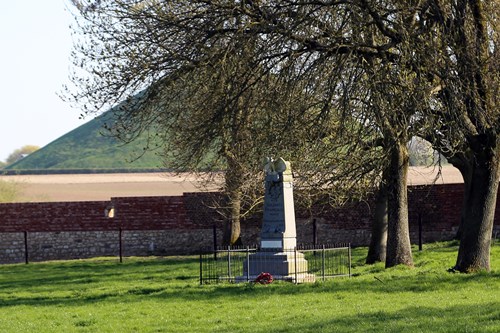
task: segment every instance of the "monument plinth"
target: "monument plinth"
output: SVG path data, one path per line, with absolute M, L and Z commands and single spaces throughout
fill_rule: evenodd
M 242 278 L 249 277 L 253 280 L 260 274 L 264 272 L 269 273 L 277 279 L 293 281 L 297 283 L 304 282 L 314 282 L 314 275 L 307 274 L 307 262 L 302 253 L 296 251 L 296 230 L 293 195 L 293 177 L 290 163 L 280 158 L 276 160 L 268 159 L 264 168 L 265 174 L 265 188 L 263 222 L 261 232 L 260 251 L 250 256 L 248 262 L 244 262 L 244 274 Z

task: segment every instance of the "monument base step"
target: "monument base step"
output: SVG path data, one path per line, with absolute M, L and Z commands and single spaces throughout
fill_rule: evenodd
M 305 273 L 301 273 L 296 275 L 295 274 L 289 275 L 283 276 L 285 275 L 272 275 L 274 281 L 278 280 L 281 281 L 285 281 L 295 283 L 314 283 L 316 280 L 316 276 L 313 274 Z M 248 276 L 240 276 L 235 278 L 235 283 L 244 283 L 251 282 L 255 283 L 259 275 L 252 275 Z
M 304 257 L 304 254 L 296 251 L 284 251 L 276 252 L 260 251 L 249 256 L 248 260 L 245 260 L 243 264 L 243 276 L 257 276 L 263 272 L 268 273 L 274 276 L 280 276 L 284 277 L 289 276 L 295 276 L 297 273 L 302 275 L 308 273 L 308 266 L 307 261 Z

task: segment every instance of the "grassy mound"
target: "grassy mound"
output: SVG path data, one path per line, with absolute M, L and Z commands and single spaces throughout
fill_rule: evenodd
M 56 170 L 61 173 L 61 170 L 116 169 L 155 169 L 163 167 L 163 161 L 152 151 L 144 149 L 148 147 L 147 136 L 143 136 L 129 144 L 124 144 L 108 134 L 103 126 L 109 114 L 105 114 L 92 120 L 62 136 L 49 144 L 15 163 L 6 167 L 5 171 L 22 170 Z

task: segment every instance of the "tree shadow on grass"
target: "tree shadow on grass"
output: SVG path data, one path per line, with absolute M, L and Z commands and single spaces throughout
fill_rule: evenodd
M 189 258 L 175 259 L 171 258 L 167 259 L 159 259 L 155 260 L 140 260 L 126 261 L 122 263 L 113 260 L 97 261 L 86 261 L 39 263 L 27 265 L 11 266 L 10 268 L 0 267 L 0 272 L 3 276 L 0 280 L 0 292 L 3 290 L 24 290 L 42 285 L 56 289 L 64 289 L 68 286 L 90 283 L 103 283 L 114 280 L 139 278 L 144 279 L 151 279 L 154 277 L 161 277 L 164 281 L 181 279 L 185 279 L 187 276 L 179 276 L 179 271 L 184 270 L 190 272 L 190 278 L 196 278 L 197 274 L 192 268 L 199 261 Z M 12 279 L 8 279 L 11 275 Z
M 500 279 L 500 273 L 467 274 L 453 274 L 444 272 L 440 274 L 425 274 L 402 276 L 393 276 L 386 272 L 379 278 L 375 275 L 362 277 L 346 278 L 310 284 L 295 285 L 287 282 L 280 282 L 269 285 L 262 285 L 250 283 L 234 284 L 219 284 L 202 286 L 190 288 L 185 288 L 178 286 L 168 290 L 166 294 L 157 294 L 156 297 L 170 297 L 187 299 L 214 300 L 221 298 L 257 297 L 269 295 L 289 295 L 311 293 L 366 293 L 386 295 L 411 292 L 418 293 L 431 293 L 437 291 L 447 291 L 454 292 L 461 288 L 466 288 L 474 283 L 483 286 L 492 284 L 498 288 Z
M 447 290 L 452 291 L 472 283 L 485 285 L 499 281 L 500 273 L 478 274 L 467 275 L 446 273 L 438 274 L 424 274 L 409 276 L 392 276 L 386 272 L 379 277 L 375 276 L 367 277 L 336 280 L 311 284 L 296 285 L 286 282 L 279 282 L 266 286 L 251 283 L 233 284 L 226 283 L 200 286 L 196 277 L 192 276 L 176 275 L 167 276 L 160 268 L 134 279 L 128 272 L 126 268 L 121 272 L 103 270 L 88 272 L 84 272 L 79 268 L 77 273 L 73 272 L 69 277 L 62 274 L 55 274 L 45 277 L 34 276 L 17 281 L 12 281 L 0 285 L 0 291 L 19 291 L 32 290 L 35 294 L 38 288 L 49 295 L 45 300 L 50 303 L 58 303 L 67 301 L 88 302 L 126 295 L 146 295 L 159 298 L 171 298 L 190 300 L 194 299 L 203 300 L 214 300 L 218 298 L 228 298 L 257 297 L 269 295 L 287 295 L 330 292 L 388 294 L 409 292 L 422 293 Z M 91 292 L 87 294 L 74 292 L 91 288 L 93 284 L 100 284 L 126 279 L 131 282 L 127 288 L 116 292 L 106 292 L 97 295 Z M 41 297 L 29 297 L 23 298 L 13 298 L 9 300 L 0 300 L 0 306 L 27 304 L 37 304 L 45 299 Z M 54 291 L 60 292 L 65 290 L 78 295 L 78 300 L 71 296 L 59 297 L 51 297 L 49 292 Z M 143 268 L 143 264 L 133 264 L 128 266 L 139 266 Z M 155 280 L 155 287 L 151 286 L 150 280 Z
M 23 305 L 80 305 L 128 295 L 148 295 L 165 291 L 170 288 L 172 282 L 189 280 L 196 281 L 196 271 L 191 267 L 196 267 L 197 259 L 187 258 L 172 258 L 164 259 L 160 258 L 156 260 L 132 260 L 122 263 L 112 260 L 39 263 L 27 265 L 15 265 L 0 267 L 0 307 Z M 126 285 L 118 290 L 113 286 L 118 282 Z M 180 275 L 179 272 L 187 272 L 188 275 Z M 163 287 L 158 287 L 159 282 Z
M 304 321 L 298 320 L 286 328 L 273 328 L 272 332 L 299 332 L 303 333 L 312 332 L 424 332 L 498 332 L 500 328 L 500 308 L 498 302 L 485 304 L 480 307 L 474 307 L 463 305 L 451 305 L 445 308 L 441 308 L 429 306 L 423 307 L 409 306 L 399 311 L 391 311 L 391 309 L 377 310 L 370 312 L 359 313 L 355 315 L 343 316 L 333 313 L 331 317 L 314 321 Z M 270 332 L 268 328 L 253 332 Z
M 245 283 L 241 284 L 225 284 L 200 286 L 197 275 L 198 259 L 194 257 L 188 258 L 173 258 L 149 260 L 130 260 L 121 264 L 112 260 L 102 261 L 83 261 L 30 265 L 5 268 L 0 268 L 0 274 L 7 273 L 0 280 L 0 307 L 23 305 L 61 305 L 76 306 L 109 300 L 114 301 L 126 300 L 128 302 L 140 301 L 146 297 L 163 300 L 209 301 L 226 300 L 239 300 L 246 297 L 250 299 L 262 297 L 315 293 L 367 293 L 385 295 L 393 293 L 430 293 L 438 290 L 454 292 L 458 289 L 466 288 L 472 284 L 492 285 L 498 289 L 499 272 L 466 275 L 458 274 L 417 271 L 413 271 L 406 268 L 397 268 L 377 271 L 349 279 L 345 278 L 331 281 L 299 285 L 282 282 L 264 286 Z M 119 289 L 113 288 L 113 283 L 127 281 Z

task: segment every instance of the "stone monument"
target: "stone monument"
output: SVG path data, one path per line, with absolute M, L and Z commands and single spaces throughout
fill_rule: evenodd
M 281 158 L 275 160 L 268 158 L 264 167 L 265 175 L 265 187 L 264 206 L 263 223 L 261 231 L 261 248 L 266 249 L 268 248 L 293 250 L 296 246 L 296 232 L 293 193 L 293 177 L 290 165 L 290 162 L 285 161 Z
M 304 282 L 314 282 L 314 275 L 307 274 L 307 262 L 304 258 L 304 255 L 296 250 L 296 231 L 293 192 L 293 177 L 290 163 L 281 158 L 275 159 L 268 158 L 264 167 L 265 175 L 265 188 L 263 222 L 261 232 L 260 251 L 250 256 L 244 264 L 244 275 L 240 278 L 254 280 L 261 272 L 270 273 L 276 279 L 293 281 L 297 283 Z

